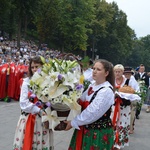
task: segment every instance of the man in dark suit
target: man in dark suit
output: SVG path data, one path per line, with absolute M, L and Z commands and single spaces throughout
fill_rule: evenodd
M 142 63 L 139 67 L 139 69 L 137 73 L 135 73 L 135 79 L 139 82 L 143 82 L 144 86 L 143 86 L 140 88 L 141 92 L 141 96 L 142 94 L 141 98 L 141 102 L 139 103 L 138 103 L 136 111 L 136 119 L 139 119 L 139 117 L 142 105 L 144 102 L 146 98 L 147 94 L 147 90 L 149 86 L 149 77 L 145 71 L 145 67 Z

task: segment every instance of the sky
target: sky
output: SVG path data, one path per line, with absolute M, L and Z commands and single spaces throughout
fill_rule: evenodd
M 115 1 L 117 4 L 120 10 L 121 10 L 127 15 L 128 25 L 130 28 L 134 30 L 136 35 L 138 38 L 141 37 L 147 36 L 149 34 L 150 36 L 150 0 L 106 0 L 107 2 L 111 2 Z

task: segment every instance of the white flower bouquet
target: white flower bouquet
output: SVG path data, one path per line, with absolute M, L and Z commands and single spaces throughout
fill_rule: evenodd
M 43 122 L 45 121 L 49 121 L 51 127 L 53 130 L 55 126 L 58 125 L 59 121 L 58 114 L 55 112 L 62 112 L 62 113 L 69 110 L 73 110 L 74 117 L 75 116 L 80 112 L 81 108 L 79 104 L 77 102 L 78 99 L 81 95 L 83 91 L 83 81 L 81 81 L 82 77 L 80 66 L 77 61 L 63 60 L 53 59 L 52 61 L 50 58 L 49 62 L 44 64 L 42 68 L 38 69 L 38 70 L 32 77 L 30 81 L 30 86 L 33 92 L 37 97 L 40 100 L 44 103 L 50 102 L 51 106 L 51 109 L 47 108 L 44 110 L 47 112 L 47 116 L 43 116 Z
M 141 98 L 143 104 L 145 100 L 147 95 L 147 86 L 145 85 L 145 81 L 141 79 L 137 81 L 139 82 L 138 83 L 140 88 L 140 92 L 137 93 Z

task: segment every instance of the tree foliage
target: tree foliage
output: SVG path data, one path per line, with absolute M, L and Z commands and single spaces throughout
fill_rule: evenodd
M 146 68 L 147 71 L 150 70 L 150 58 L 149 60 L 150 56 L 150 35 L 148 35 L 139 39 L 134 40 L 134 44 L 132 52 L 132 56 L 131 54 L 129 58 L 128 56 L 128 59 L 126 63 L 128 65 L 130 65 L 134 67 L 135 68 L 141 64 L 144 64 Z
M 96 23 L 93 24 L 93 31 L 94 31 L 91 37 L 93 37 L 94 47 L 95 49 L 96 47 L 97 51 L 96 53 L 102 58 L 108 59 L 109 60 L 115 64 L 119 62 L 124 62 L 125 59 L 131 54 L 132 42 L 132 37 L 134 33 L 134 32 L 127 24 L 127 17 L 125 13 L 119 9 L 116 3 L 108 4 L 106 1 L 102 0 L 103 1 L 98 1 L 96 7 L 97 7 L 96 16 Z
M 124 65 L 130 65 L 135 67 L 142 63 L 148 68 L 150 68 L 149 56 L 150 46 L 150 35 L 138 39 L 132 29 L 128 26 L 127 15 L 123 11 L 119 9 L 117 4 L 114 2 L 108 3 L 104 0 L 35 0 L 37 1 L 29 0 L 24 1 L 22 0 L 4 0 L 0 2 L 0 30 L 2 35 L 8 34 L 10 39 L 17 36 L 18 40 L 18 45 L 19 47 L 20 38 L 24 37 L 25 39 L 30 38 L 38 39 L 39 43 L 48 43 L 49 47 L 53 47 L 60 50 L 67 52 L 77 53 L 85 51 L 89 57 L 94 59 L 95 55 L 99 55 L 99 58 L 103 58 L 109 60 L 114 64 L 121 63 Z
M 61 15 L 60 19 L 58 23 L 56 36 L 60 37 L 59 38 L 59 42 L 62 48 L 73 50 L 77 49 L 86 50 L 87 48 L 87 41 L 88 37 L 87 33 L 91 32 L 90 24 L 91 22 L 94 18 L 94 9 L 95 11 L 94 5 L 94 1 L 88 0 L 62 0 L 61 3 L 60 11 Z

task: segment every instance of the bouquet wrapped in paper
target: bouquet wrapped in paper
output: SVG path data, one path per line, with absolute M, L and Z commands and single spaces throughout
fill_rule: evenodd
M 49 128 L 54 129 L 59 124 L 61 120 L 60 117 L 67 117 L 70 110 L 72 110 L 75 117 L 78 113 L 80 113 L 81 108 L 79 104 L 77 102 L 78 99 L 81 95 L 83 91 L 83 81 L 81 81 L 81 77 L 82 75 L 80 66 L 77 61 L 50 59 L 49 62 L 44 64 L 42 68 L 38 69 L 38 70 L 32 77 L 30 81 L 30 86 L 33 91 L 33 92 L 43 103 L 50 102 L 51 108 L 51 110 L 48 106 L 45 110 L 47 114 L 47 115 L 42 117 L 43 122 L 48 121 L 49 123 Z

